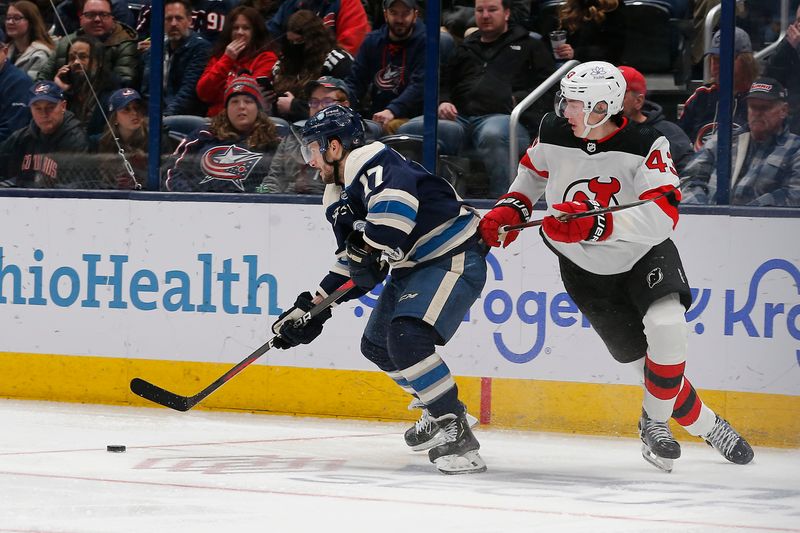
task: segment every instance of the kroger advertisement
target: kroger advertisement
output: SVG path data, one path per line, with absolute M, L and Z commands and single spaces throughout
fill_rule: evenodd
M 12 352 L 236 363 L 269 338 L 269 324 L 304 290 L 313 290 L 333 260 L 334 240 L 318 205 L 68 199 L 0 198 L 0 315 L 4 329 L 0 351 Z M 676 238 L 695 298 L 687 317 L 690 337 L 687 371 L 697 387 L 723 390 L 800 395 L 800 220 L 788 218 L 746 218 L 691 215 L 682 216 Z M 614 361 L 565 292 L 559 279 L 556 259 L 542 243 L 536 229 L 529 229 L 508 249 L 492 250 L 486 287 L 453 340 L 440 351 L 457 375 L 623 384 L 636 384 L 635 373 Z M 322 368 L 375 370 L 359 353 L 360 335 L 377 294 L 338 305 L 322 336 L 309 346 L 267 353 L 258 364 Z

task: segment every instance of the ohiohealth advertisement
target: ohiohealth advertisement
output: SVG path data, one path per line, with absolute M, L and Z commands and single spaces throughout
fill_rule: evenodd
M 236 363 L 271 337 L 269 326 L 303 289 L 313 291 L 333 261 L 335 242 L 320 205 L 140 201 L 95 199 L 0 198 L 0 319 L 4 327 L 0 351 L 9 352 Z M 686 320 L 690 331 L 687 373 L 698 388 L 800 395 L 800 219 L 683 215 L 675 236 L 695 298 Z M 615 362 L 566 293 L 559 278 L 556 258 L 543 244 L 536 229 L 528 229 L 508 248 L 491 250 L 486 286 L 452 341 L 439 350 L 456 375 L 600 383 L 636 384 L 635 373 Z M 257 364 L 319 368 L 375 370 L 359 353 L 360 336 L 380 288 L 374 293 L 338 306 L 315 343 L 287 351 L 270 351 Z

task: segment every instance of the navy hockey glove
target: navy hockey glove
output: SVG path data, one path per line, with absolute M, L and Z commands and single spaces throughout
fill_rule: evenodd
M 389 271 L 389 266 L 386 262 L 381 260 L 382 251 L 375 249 L 371 249 L 364 240 L 362 232 L 355 230 L 348 235 L 346 242 L 346 252 L 350 276 L 356 286 L 366 291 L 370 291 L 377 285 L 383 282 Z
M 308 344 L 321 334 L 324 322 L 331 318 L 332 314 L 331 309 L 327 308 L 303 325 L 295 326 L 295 322 L 314 306 L 310 292 L 306 291 L 298 295 L 293 307 L 281 314 L 272 326 L 272 331 L 277 336 L 273 342 L 273 346 L 280 349 L 286 349 L 294 347 L 300 344 Z
M 574 243 L 582 241 L 598 242 L 606 240 L 613 231 L 613 213 L 604 213 L 604 214 L 575 219 L 562 222 L 554 216 L 548 216 L 543 219 L 542 228 L 545 234 L 552 240 L 567 243 Z M 594 200 L 586 200 L 561 203 L 553 205 L 552 209 L 566 213 L 581 213 L 603 207 L 600 203 Z
M 500 246 L 499 230 L 504 226 L 519 224 L 527 221 L 531 212 L 531 202 L 527 197 L 519 193 L 513 192 L 500 197 L 493 209 L 483 216 L 479 224 L 479 232 L 484 242 L 488 245 L 494 247 Z M 519 230 L 507 232 L 502 242 L 504 249 L 518 237 Z

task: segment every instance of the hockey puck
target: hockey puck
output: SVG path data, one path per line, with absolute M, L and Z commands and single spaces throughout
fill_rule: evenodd
M 107 451 L 110 452 L 118 453 L 125 452 L 126 450 L 126 446 L 122 445 L 107 445 Z

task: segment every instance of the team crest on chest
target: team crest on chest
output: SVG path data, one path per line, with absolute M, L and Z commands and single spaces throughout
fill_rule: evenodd
M 211 148 L 203 154 L 201 161 L 201 169 L 205 175 L 200 184 L 215 180 L 231 181 L 239 190 L 244 191 L 243 183 L 262 158 L 263 154 L 255 153 L 235 145 L 225 145 Z
M 621 189 L 621 184 L 618 178 L 611 176 L 597 176 L 587 179 L 579 179 L 572 182 L 567 188 L 564 193 L 563 201 L 577 201 L 594 200 L 606 207 L 620 204 L 617 195 Z

